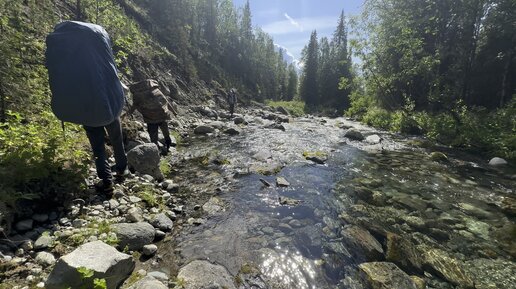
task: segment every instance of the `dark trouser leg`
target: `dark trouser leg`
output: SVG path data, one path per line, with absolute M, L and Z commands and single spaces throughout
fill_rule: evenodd
M 155 124 L 147 123 L 147 130 L 148 132 L 152 143 L 154 143 L 159 147 L 158 131 L 159 123 Z
M 91 145 L 92 149 L 95 159 L 95 163 L 98 177 L 105 182 L 112 182 L 112 177 L 110 168 L 106 157 L 106 153 L 104 144 L 104 140 L 105 132 L 104 127 L 92 127 L 84 126 L 88 138 Z
M 231 118 L 233 116 L 234 110 L 234 105 L 230 105 L 230 112 Z
M 106 126 L 106 129 L 113 147 L 116 164 L 115 168 L 119 172 L 123 172 L 127 166 L 127 158 L 124 147 L 123 140 L 122 130 L 119 118 L 118 118 L 110 124 Z
M 171 141 L 170 133 L 167 122 L 165 121 L 161 123 L 160 122 L 159 126 L 164 136 L 166 146 L 167 150 L 171 145 L 172 142 Z

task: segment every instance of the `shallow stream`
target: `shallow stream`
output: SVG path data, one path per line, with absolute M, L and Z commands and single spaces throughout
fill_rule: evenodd
M 343 119 L 303 118 L 284 124 L 285 131 L 268 127 L 272 123 L 257 117 L 249 117 L 249 125 L 241 128 L 242 133 L 236 136 L 198 137 L 187 141 L 179 151 L 184 163 L 178 178 L 197 179 L 196 192 L 211 200 L 199 212 L 199 221 L 186 226 L 174 241 L 164 244 L 160 250 L 165 260 L 173 260 L 180 265 L 198 259 L 207 260 L 226 267 L 241 288 L 364 288 L 356 266 L 363 262 L 385 260 L 388 234 L 394 233 L 410 241 L 420 250 L 436 249 L 458 262 L 479 288 L 516 288 L 515 172 L 513 168 L 498 169 L 488 168 L 485 160 L 466 154 L 435 147 L 431 150 L 419 148 L 409 139 L 377 131 Z M 370 232 L 382 246 L 384 254 L 373 258 L 344 236 L 343 229 L 358 226 Z M 427 282 L 427 288 L 453 288 L 461 282 L 433 271 L 431 266 L 414 267 L 401 267 L 406 273 L 419 276 Z M 350 126 L 358 128 L 364 135 L 378 134 L 382 139 L 380 144 L 349 140 L 343 136 Z M 327 155 L 325 164 L 317 164 L 304 158 L 303 153 Z M 432 161 L 428 153 L 437 150 L 447 153 L 448 161 Z M 290 184 L 285 187 L 276 186 L 276 177 L 283 177 Z

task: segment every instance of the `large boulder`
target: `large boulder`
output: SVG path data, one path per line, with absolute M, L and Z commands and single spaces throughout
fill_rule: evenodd
M 129 250 L 137 250 L 141 249 L 145 245 L 152 243 L 155 237 L 155 231 L 154 227 L 150 224 L 145 222 L 139 222 L 137 223 L 120 223 L 112 225 L 112 229 L 116 234 L 119 242 L 118 246 L 123 249 L 127 246 Z
M 160 158 L 160 153 L 158 147 L 153 143 L 148 143 L 139 145 L 132 149 L 127 153 L 128 165 L 135 170 L 143 175 L 147 174 L 158 180 L 163 179 L 163 175 L 159 168 Z
M 362 274 L 362 278 L 369 288 L 374 289 L 417 289 L 416 285 L 412 279 L 404 272 L 395 265 L 395 264 L 387 262 L 372 262 L 368 263 L 363 263 L 358 266 Z
M 62 257 L 57 263 L 50 274 L 45 284 L 45 288 L 50 289 L 79 288 L 93 288 L 93 280 L 97 278 L 106 280 L 107 289 L 113 289 L 118 288 L 123 281 L 130 275 L 135 266 L 132 256 L 119 252 L 114 248 L 100 241 L 95 241 L 84 244 L 69 254 Z M 89 271 L 93 273 L 93 276 L 87 278 L 78 271 L 80 269 Z
M 356 256 L 360 258 L 364 258 L 364 256 L 366 260 L 382 260 L 384 252 L 380 243 L 366 230 L 356 226 L 350 226 L 343 229 L 341 233 L 343 237 L 346 244 L 351 247 L 350 251 L 353 251 Z
M 184 281 L 184 289 L 203 289 L 207 288 L 220 289 L 224 288 L 229 289 L 236 289 L 233 280 L 234 280 L 225 267 L 213 264 L 207 261 L 195 260 L 181 268 L 178 274 L 177 279 Z
M 360 131 L 354 129 L 350 129 L 343 135 L 347 138 L 354 140 L 360 141 L 364 140 L 364 136 L 363 135 Z
M 147 276 L 142 279 L 138 281 L 134 284 L 127 289 L 168 289 L 168 287 L 163 284 L 163 283 L 151 276 Z

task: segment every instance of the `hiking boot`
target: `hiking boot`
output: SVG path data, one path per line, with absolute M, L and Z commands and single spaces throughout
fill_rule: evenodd
M 113 193 L 114 189 L 112 181 L 104 180 L 102 180 L 95 184 L 95 189 L 100 193 L 102 193 L 109 197 L 111 197 Z

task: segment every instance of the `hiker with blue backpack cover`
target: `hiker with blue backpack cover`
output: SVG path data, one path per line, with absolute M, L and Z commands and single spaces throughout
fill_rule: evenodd
M 109 194 L 113 191 L 113 178 L 106 154 L 104 137 L 106 129 L 113 148 L 116 163 L 114 167 L 117 176 L 123 177 L 127 172 L 127 159 L 124 147 L 120 121 L 120 117 L 125 101 L 123 89 L 117 73 L 109 36 L 103 27 L 94 24 L 75 21 L 66 21 L 57 25 L 52 33 L 47 36 L 46 63 L 52 95 L 51 106 L 54 113 L 61 121 L 79 124 L 84 127 L 94 155 L 97 174 L 101 181 L 96 186 L 100 191 Z

